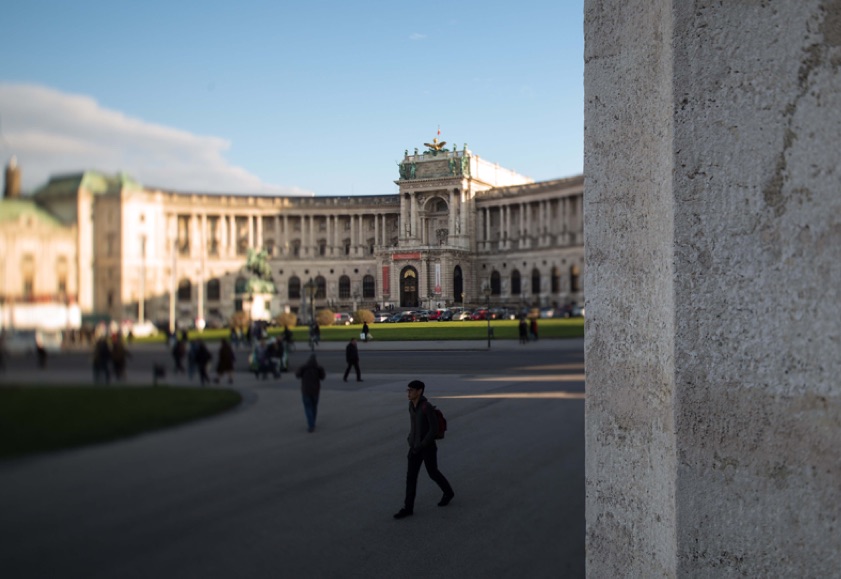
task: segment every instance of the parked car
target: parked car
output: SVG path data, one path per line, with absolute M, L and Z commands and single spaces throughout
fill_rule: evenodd
M 415 319 L 414 321 L 425 322 L 429 321 L 429 310 L 417 310 L 413 312 Z
M 418 321 L 414 312 L 403 312 L 399 314 L 398 313 L 396 321 L 398 323 L 413 322 Z
M 158 329 L 154 323 L 149 320 L 145 320 L 143 323 L 128 321 L 123 322 L 121 328 L 121 332 L 124 337 L 127 337 L 130 332 L 133 337 L 147 337 L 156 335 L 158 333 Z
M 334 313 L 334 325 L 348 325 L 353 324 L 354 320 L 351 314 L 344 312 Z
M 441 315 L 445 313 L 447 310 L 441 309 L 437 309 L 432 311 L 429 313 L 429 321 L 437 321 L 440 319 Z
M 6 351 L 10 354 L 26 354 L 35 352 L 37 343 L 40 342 L 47 352 L 60 352 L 63 340 L 63 334 L 61 330 L 14 330 L 16 331 L 7 332 L 4 339 L 4 346 Z
M 381 323 L 389 321 L 387 320 L 394 314 L 387 312 L 383 311 L 379 311 L 374 313 L 374 323 Z
M 475 321 L 480 320 L 487 320 L 489 315 L 489 311 L 485 308 L 477 308 L 472 314 L 470 319 Z
M 468 310 L 464 310 L 453 315 L 453 320 L 459 321 L 472 320 L 472 312 Z
M 439 315 L 438 319 L 439 323 L 441 321 L 451 321 L 453 320 L 453 316 L 455 312 L 452 310 L 443 310 L 441 314 Z

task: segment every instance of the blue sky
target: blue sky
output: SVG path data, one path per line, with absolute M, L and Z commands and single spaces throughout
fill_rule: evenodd
M 405 149 L 421 148 L 441 130 L 441 139 L 462 148 L 465 142 L 475 154 L 538 180 L 578 175 L 583 167 L 583 0 L 423 2 L 339 1 L 281 2 L 149 1 L 144 2 L 28 0 L 4 7 L 4 30 L 0 38 L 0 154 L 5 162 L 13 153 L 19 160 L 26 190 L 44 183 L 49 175 L 90 169 L 127 172 L 145 184 L 184 191 L 337 195 L 395 193 L 396 166 Z

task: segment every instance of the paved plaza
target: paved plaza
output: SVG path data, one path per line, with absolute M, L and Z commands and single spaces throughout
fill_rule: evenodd
M 360 345 L 364 382 L 341 382 L 344 343 L 321 344 L 318 357 L 329 369 L 320 400 L 317 432 L 308 435 L 297 382 L 287 374 L 279 380 L 260 380 L 239 371 L 235 386 L 245 396 L 242 406 L 221 416 L 112 443 L 0 463 L 0 568 L 5 578 L 42 577 L 366 577 L 582 577 L 584 573 L 584 380 L 582 340 L 544 340 L 523 346 L 511 341 L 495 341 L 488 352 L 485 342 L 376 343 Z M 427 396 L 445 412 L 450 427 L 439 447 L 439 466 L 455 488 L 456 498 L 447 508 L 436 507 L 441 492 L 421 471 L 414 517 L 397 521 L 390 516 L 402 505 L 406 462 L 408 419 L 405 384 L 416 377 L 427 382 Z M 16 359 L 0 378 L 6 383 L 33 377 L 59 384 L 91 380 L 86 353 L 52 358 L 47 372 L 40 374 Z M 149 383 L 142 366 L 162 352 L 136 349 L 128 384 Z M 306 360 L 307 350 L 294 353 L 292 366 Z M 190 385 L 185 377 L 168 378 L 173 385 Z

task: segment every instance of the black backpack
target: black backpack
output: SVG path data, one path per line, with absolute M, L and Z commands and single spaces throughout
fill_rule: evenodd
M 447 429 L 447 422 L 441 410 L 437 407 L 426 402 L 429 406 L 431 406 L 437 417 L 438 427 L 438 431 L 435 438 L 438 439 L 442 439 L 445 437 L 445 433 Z

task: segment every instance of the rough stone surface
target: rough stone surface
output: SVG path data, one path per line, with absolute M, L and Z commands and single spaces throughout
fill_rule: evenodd
M 587 315 L 587 510 L 588 574 L 593 577 L 834 576 L 841 567 L 841 307 L 841 175 L 837 143 L 841 128 L 841 1 L 586 0 L 585 5 L 585 204 Z

